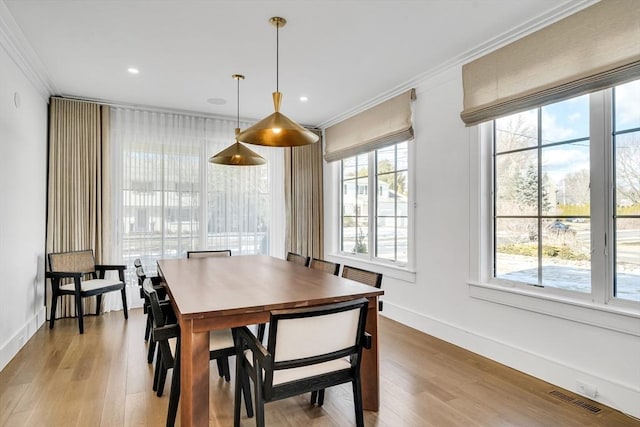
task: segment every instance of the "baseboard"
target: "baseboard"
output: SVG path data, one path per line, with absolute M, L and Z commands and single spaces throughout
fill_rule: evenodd
M 591 399 L 635 417 L 640 418 L 640 389 L 638 384 L 627 384 L 590 373 L 582 371 L 561 361 L 549 358 L 492 338 L 465 330 L 457 326 L 392 303 L 385 298 L 384 311 L 381 315 L 433 336 L 451 343 L 562 388 L 580 394 L 576 387 L 576 381 L 596 385 L 598 392 L 596 397 Z
M 41 307 L 15 334 L 0 347 L 0 371 L 2 371 L 5 367 L 26 343 L 37 331 L 45 322 L 46 316 L 45 307 Z

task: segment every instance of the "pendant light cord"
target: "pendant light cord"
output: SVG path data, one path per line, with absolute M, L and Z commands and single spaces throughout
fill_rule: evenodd
M 239 123 L 239 86 L 240 78 L 237 78 L 237 116 L 237 128 L 240 128 Z
M 279 22 L 276 26 L 276 92 L 279 92 L 279 29 L 280 25 Z

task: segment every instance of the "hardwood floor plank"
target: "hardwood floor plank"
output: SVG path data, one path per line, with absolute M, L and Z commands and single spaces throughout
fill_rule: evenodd
M 0 374 L 0 426 L 13 427 L 99 426 L 112 427 L 156 427 L 165 425 L 172 372 L 168 375 L 164 395 L 158 398 L 152 390 L 153 366 L 146 363 L 147 346 L 143 339 L 145 318 L 140 309 L 133 309 L 127 322 L 119 312 L 87 317 L 85 321 L 85 335 L 79 336 L 75 319 L 60 319 L 53 330 L 44 325 Z M 379 427 L 454 427 L 540 426 L 587 427 L 640 427 L 640 422 L 603 405 L 594 403 L 603 410 L 595 414 L 550 395 L 550 391 L 559 390 L 571 399 L 579 396 L 422 333 L 381 317 L 379 322 L 381 399 L 379 412 L 365 412 L 365 425 Z M 311 406 L 308 394 L 265 405 L 267 425 L 277 427 L 338 427 L 356 425 L 350 384 L 327 389 L 324 407 Z M 217 368 L 212 365 L 209 389 L 210 403 L 214 410 L 209 417 L 209 426 L 226 427 L 233 424 L 233 385 L 217 377 Z M 255 426 L 255 420 L 247 418 L 243 409 L 242 426 Z M 235 369 L 235 361 L 231 358 L 231 370 Z

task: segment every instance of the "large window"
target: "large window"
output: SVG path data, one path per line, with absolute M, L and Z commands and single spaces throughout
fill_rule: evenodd
M 341 204 L 342 210 L 341 249 L 343 253 L 357 254 L 368 259 L 376 259 L 394 262 L 404 265 L 408 262 L 409 253 L 408 232 L 409 226 L 408 207 L 409 203 L 408 142 L 403 142 L 394 145 L 342 160 L 341 165 Z
M 640 302 L 640 81 L 635 81 L 603 92 L 582 96 L 496 120 L 493 130 L 493 278 L 592 298 L 596 294 L 606 302 L 611 300 Z
M 116 252 L 123 262 L 130 264 L 139 257 L 147 269 L 154 270 L 156 260 L 163 258 L 184 257 L 189 250 L 230 249 L 234 255 L 270 253 L 275 240 L 281 240 L 283 225 L 279 223 L 284 215 L 272 215 L 273 206 L 282 206 L 283 188 L 282 174 L 277 172 L 283 168 L 282 151 L 255 147 L 268 161 L 264 166 L 240 167 L 215 165 L 208 162 L 209 157 L 233 142 L 234 121 L 113 108 L 112 113 L 112 139 L 114 147 L 114 178 L 113 197 L 116 202 L 115 217 Z M 135 272 L 130 268 L 131 279 Z

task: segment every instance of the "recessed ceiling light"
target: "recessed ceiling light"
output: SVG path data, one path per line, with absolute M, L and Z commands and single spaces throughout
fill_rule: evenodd
M 131 67 L 130 69 L 129 67 L 127 71 L 131 74 L 139 74 L 139 70 L 136 68 Z
M 226 104 L 227 101 L 225 99 L 219 98 L 210 98 L 206 100 L 208 101 L 207 102 L 214 105 L 222 105 Z
M 302 102 L 306 102 L 308 101 L 308 97 L 306 96 L 300 96 L 299 100 Z

